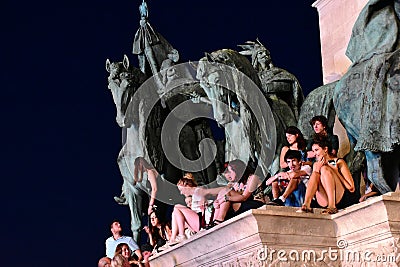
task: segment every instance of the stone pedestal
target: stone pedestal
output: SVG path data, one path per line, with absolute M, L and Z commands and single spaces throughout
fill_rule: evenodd
M 180 266 L 185 267 L 204 266 L 336 266 L 399 266 L 400 262 L 400 193 L 389 193 L 382 196 L 373 198 L 344 210 L 334 215 L 323 215 L 317 208 L 313 214 L 307 213 L 296 213 L 297 208 L 266 206 L 256 210 L 249 211 L 223 223 L 209 230 L 202 231 L 191 238 L 151 258 L 150 266 Z

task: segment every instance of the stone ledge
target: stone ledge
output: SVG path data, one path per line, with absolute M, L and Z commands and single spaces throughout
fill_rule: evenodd
M 321 209 L 315 209 L 315 213 L 296 213 L 297 208 L 285 207 L 265 206 L 259 209 L 248 211 L 229 220 L 209 230 L 202 231 L 191 238 L 151 258 L 150 262 L 151 266 L 239 266 L 239 264 L 254 264 L 251 266 L 260 266 L 260 250 L 266 247 L 272 250 L 299 251 L 314 250 L 318 253 L 329 248 L 337 248 L 337 242 L 345 242 L 345 249 L 352 249 L 352 251 L 374 251 L 374 253 L 397 253 L 400 264 L 399 248 L 400 228 L 400 193 L 389 193 L 382 196 L 376 197 L 343 210 L 333 215 L 320 214 Z M 341 262 L 335 262 L 333 266 L 348 266 Z M 273 266 L 299 266 L 299 265 L 275 265 Z M 393 264 L 384 266 L 398 266 Z M 269 264 L 275 261 L 271 260 Z

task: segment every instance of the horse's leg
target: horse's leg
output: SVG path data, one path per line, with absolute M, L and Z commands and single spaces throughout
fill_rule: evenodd
M 126 199 L 125 193 L 127 189 L 128 183 L 127 185 L 127 181 L 124 177 L 123 182 L 123 184 L 121 190 L 121 194 L 118 198 L 118 196 L 114 196 L 114 200 L 120 205 L 128 205 L 128 203 Z M 120 158 L 122 154 L 123 156 L 124 147 L 120 152 Z M 123 141 L 124 143 L 126 142 L 124 141 Z
M 139 244 L 139 235 L 141 226 L 142 204 L 142 191 L 135 187 L 136 186 L 131 186 L 129 191 L 128 191 L 126 196 L 128 201 L 129 206 L 131 215 L 131 230 L 133 235 L 133 239 Z
M 121 174 L 124 179 L 123 193 L 128 203 L 130 209 L 131 215 L 131 228 L 134 240 L 139 243 L 139 232 L 141 225 L 142 201 L 141 191 L 133 183 L 134 180 L 132 175 L 127 164 L 127 160 L 128 162 L 130 158 L 125 155 L 123 149 L 119 156 L 117 161 L 120 169 Z
M 190 160 L 195 160 L 199 158 L 200 154 L 197 141 L 196 134 L 192 127 L 190 125 L 186 124 L 181 130 L 179 137 L 179 144 L 182 155 L 185 159 Z M 205 168 L 200 167 L 201 171 L 200 172 L 196 172 L 194 173 L 195 179 L 199 185 L 203 185 L 208 183 L 206 179 L 208 179 L 207 178 L 203 176 L 202 170 Z M 180 163 L 180 167 L 183 171 L 185 168 L 183 161 L 181 159 Z
M 395 191 L 398 183 L 399 183 L 399 179 L 400 157 L 400 150 L 398 149 L 397 149 L 392 152 L 386 153 L 382 153 L 383 170 L 385 179 L 392 191 Z
M 118 198 L 118 196 L 114 196 L 114 200 L 120 205 L 128 205 L 125 195 L 125 193 L 123 193 L 127 190 L 125 188 L 127 187 L 125 179 L 124 180 L 121 190 L 121 194 Z
M 387 183 L 385 179 L 384 170 L 384 166 L 382 157 L 381 153 L 378 153 L 370 151 L 365 151 L 365 155 L 367 160 L 368 174 L 368 176 L 370 180 L 374 185 L 382 194 L 393 191 L 389 185 Z
M 212 151 L 212 148 L 206 143 L 205 145 L 209 147 L 206 150 L 202 143 L 202 145 L 200 145 L 200 143 L 203 139 L 208 138 L 212 138 L 212 134 L 210 130 L 208 128 L 208 124 L 203 121 L 202 121 L 194 126 L 194 130 L 196 138 L 196 143 L 199 148 L 199 151 L 200 155 L 198 156 L 204 157 L 205 154 L 204 151 Z M 213 181 L 217 175 L 216 168 L 216 163 L 214 163 L 218 160 L 217 159 L 213 160 L 215 161 L 208 166 L 207 167 L 205 162 L 202 162 L 202 171 L 201 171 L 203 178 L 204 183 L 207 184 Z M 218 152 L 218 147 L 217 149 L 217 154 Z

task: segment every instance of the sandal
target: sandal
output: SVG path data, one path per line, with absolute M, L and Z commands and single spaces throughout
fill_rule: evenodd
M 207 230 L 212 228 L 213 227 L 222 223 L 224 221 L 218 220 L 214 220 L 209 224 L 207 225 L 205 229 Z
M 327 208 L 322 211 L 321 214 L 334 214 L 338 213 L 338 209 L 335 207 L 333 208 Z
M 295 212 L 302 213 L 313 213 L 313 209 L 308 207 L 307 206 L 303 204 L 300 209 Z

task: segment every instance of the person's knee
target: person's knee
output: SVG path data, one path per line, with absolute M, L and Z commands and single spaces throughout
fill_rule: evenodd
M 175 205 L 172 212 L 172 217 L 177 211 L 178 213 L 178 209 Z
M 174 217 L 181 215 L 182 213 L 182 211 L 178 208 L 174 208 L 173 213 L 172 211 L 172 216 L 176 216 Z
M 325 166 L 322 166 L 320 171 L 321 175 L 321 179 L 328 178 L 326 177 L 331 177 L 333 173 L 333 171 L 329 166 L 323 165 Z

